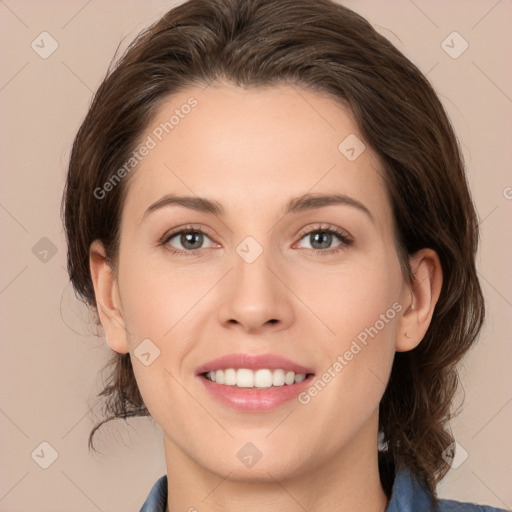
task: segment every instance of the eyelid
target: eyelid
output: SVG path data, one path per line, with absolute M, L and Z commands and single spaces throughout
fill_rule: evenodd
M 315 225 L 309 226 L 300 231 L 297 236 L 301 239 L 306 235 L 310 234 L 314 232 L 323 232 L 321 231 L 331 232 L 335 233 L 347 242 L 352 243 L 355 238 L 346 230 L 337 226 L 326 223 L 318 223 Z
M 187 224 L 185 225 L 181 225 L 166 231 L 164 235 L 160 238 L 159 243 L 164 244 L 170 239 L 182 232 L 187 232 L 187 231 L 203 233 L 212 239 L 212 237 L 208 229 L 203 226 L 199 225 L 191 224 Z

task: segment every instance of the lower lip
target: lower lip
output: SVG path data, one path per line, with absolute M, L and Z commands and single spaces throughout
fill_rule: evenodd
M 239 411 L 250 412 L 262 412 L 274 409 L 294 399 L 310 385 L 315 376 L 311 375 L 301 382 L 290 385 L 276 386 L 268 388 L 243 388 L 215 383 L 200 375 L 199 377 L 208 391 L 218 400 L 222 403 L 231 407 Z

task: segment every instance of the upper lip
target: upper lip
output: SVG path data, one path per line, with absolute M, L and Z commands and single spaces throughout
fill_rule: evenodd
M 241 353 L 236 353 L 223 356 L 208 362 L 198 367 L 195 374 L 199 375 L 211 371 L 232 368 L 238 369 L 245 368 L 254 370 L 261 369 L 282 369 L 286 371 L 292 371 L 297 374 L 314 374 L 312 369 L 299 364 L 285 357 L 277 355 L 269 354 L 254 355 Z

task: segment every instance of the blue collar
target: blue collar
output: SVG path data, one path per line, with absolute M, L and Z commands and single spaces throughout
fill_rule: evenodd
M 392 494 L 386 512 L 432 512 L 435 510 L 434 501 L 431 495 L 425 487 L 421 485 L 419 481 L 415 479 L 407 469 L 403 468 L 397 472 L 393 485 Z M 167 477 L 165 474 L 155 483 L 140 511 L 141 512 L 165 512 L 167 503 Z M 439 507 L 436 512 L 507 512 L 503 509 L 500 509 L 468 503 L 457 502 L 450 500 L 439 500 Z

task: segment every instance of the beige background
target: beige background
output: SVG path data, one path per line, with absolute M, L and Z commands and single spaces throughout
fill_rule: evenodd
M 0 0 L 0 44 L 3 65 L 0 73 L 1 151 L 0 223 L 2 239 L 0 274 L 1 339 L 0 444 L 0 512 L 138 511 L 155 480 L 165 472 L 160 429 L 147 418 L 108 426 L 97 442 L 104 455 L 91 455 L 87 448 L 87 437 L 97 410 L 88 410 L 100 385 L 98 374 L 109 352 L 103 339 L 95 337 L 83 307 L 72 296 L 65 268 L 65 245 L 59 210 L 70 147 L 94 91 L 98 87 L 119 40 L 132 37 L 174 4 L 169 1 L 56 1 Z M 470 456 L 456 469 L 452 469 L 439 488 L 441 496 L 484 503 L 510 509 L 512 505 L 512 458 L 510 436 L 512 397 L 510 378 L 512 291 L 510 270 L 512 193 L 511 150 L 512 84 L 510 63 L 512 0 L 473 0 L 347 0 L 343 3 L 364 15 L 426 73 L 446 106 L 464 149 L 470 181 L 481 220 L 482 236 L 479 270 L 488 305 L 488 318 L 479 344 L 464 361 L 465 410 L 452 425 L 457 441 Z M 45 30 L 58 42 L 58 50 L 44 60 L 30 47 L 33 40 Z M 440 43 L 455 30 L 470 44 L 461 56 L 454 60 L 443 49 Z M 45 440 L 59 455 L 47 470 L 37 464 L 49 460 L 50 449 L 38 446 Z M 38 242 L 46 236 L 58 251 L 52 256 L 48 241 Z

